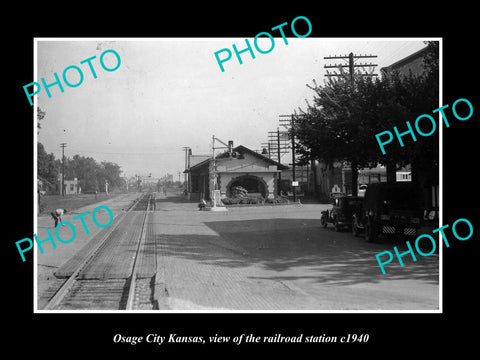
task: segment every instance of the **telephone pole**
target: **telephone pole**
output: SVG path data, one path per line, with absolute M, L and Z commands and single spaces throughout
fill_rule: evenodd
M 63 196 L 65 196 L 65 188 L 64 184 L 65 174 L 65 163 L 64 148 L 65 148 L 67 144 L 65 143 L 61 143 L 60 145 L 62 149 L 62 169 L 61 194 Z
M 364 72 L 359 71 L 355 72 L 355 68 L 367 68 L 374 69 L 378 64 L 368 63 L 360 63 L 356 64 L 355 61 L 359 59 L 372 58 L 376 58 L 376 55 L 355 55 L 351 52 L 348 56 L 328 56 L 323 58 L 326 60 L 332 60 L 337 59 L 348 60 L 348 64 L 323 65 L 325 69 L 333 68 L 337 68 L 340 73 L 335 72 L 331 73 L 327 70 L 325 76 L 329 77 L 336 76 L 345 76 L 342 68 L 348 68 L 348 74 L 352 90 L 354 85 L 355 76 L 364 77 L 369 77 L 378 76 L 378 74 L 373 73 L 373 70 L 369 72 L 364 71 Z M 355 196 L 358 194 L 357 183 L 358 170 L 357 163 L 352 160 L 350 166 L 352 175 L 351 179 L 352 195 Z M 346 192 L 346 187 L 344 179 L 344 172 L 345 170 L 342 165 L 342 190 Z
M 191 148 L 189 147 L 185 147 L 181 148 L 185 151 L 185 171 L 187 170 L 189 169 L 189 165 L 188 156 L 191 155 Z M 184 174 L 184 178 L 185 190 L 189 191 L 188 180 L 188 174 L 185 172 Z
M 288 153 L 287 137 L 285 137 L 289 134 L 285 131 L 280 131 L 280 127 L 279 129 L 278 126 L 276 131 L 268 131 L 268 142 L 260 144 L 265 147 L 265 144 L 268 148 L 268 155 L 271 160 L 274 156 L 275 150 L 277 154 L 277 162 L 281 165 L 281 155 Z M 281 172 L 278 172 L 277 186 L 277 190 L 281 193 Z
M 355 75 L 356 76 L 368 76 L 366 77 L 378 76 L 378 74 L 374 74 L 373 71 L 371 73 L 363 72 L 355 72 L 355 68 L 359 68 L 374 67 L 379 64 L 368 63 L 370 64 L 363 63 L 365 64 L 360 63 L 356 64 L 354 60 L 365 58 L 376 58 L 376 55 L 355 55 L 351 52 L 349 55 L 341 56 L 330 56 L 324 57 L 324 60 L 333 60 L 335 59 L 348 60 L 348 64 L 341 64 L 328 65 L 324 65 L 325 70 L 326 69 L 334 68 L 339 69 L 340 73 L 334 72 L 331 73 L 327 70 L 325 76 L 329 77 L 336 76 L 344 76 L 343 68 L 348 68 L 349 78 L 353 85 Z
M 296 202 L 296 187 L 299 185 L 293 185 L 296 184 L 296 166 L 295 143 L 295 137 L 294 128 L 295 114 L 289 115 L 279 115 L 279 121 L 288 131 L 287 132 L 291 138 L 292 166 L 292 181 L 293 196 L 293 201 Z M 302 116 L 301 114 L 296 116 Z
M 286 142 L 287 140 L 285 136 L 289 134 L 285 131 L 281 131 L 278 127 L 276 131 L 269 131 L 268 134 L 269 139 L 267 143 L 262 143 L 262 145 L 268 145 L 269 157 L 272 158 L 272 152 L 277 152 L 277 162 L 281 164 L 281 155 L 286 154 L 288 149 Z

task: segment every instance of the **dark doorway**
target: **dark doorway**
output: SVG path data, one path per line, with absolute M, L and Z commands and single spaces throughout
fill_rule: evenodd
M 240 186 L 246 189 L 249 194 L 254 194 L 259 195 L 265 198 L 267 197 L 267 188 L 266 184 L 264 180 L 258 177 L 250 175 L 245 175 L 232 179 L 227 187 L 228 191 L 227 196 L 230 196 L 231 189 L 236 186 Z

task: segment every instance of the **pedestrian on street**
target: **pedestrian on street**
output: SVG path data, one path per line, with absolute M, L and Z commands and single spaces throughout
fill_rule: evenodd
M 63 209 L 59 208 L 52 212 L 51 211 L 51 215 L 55 222 L 55 227 L 57 227 L 58 223 L 61 222 L 62 222 L 62 215 L 66 213 L 67 211 L 67 209 Z
M 198 203 L 199 210 L 203 210 L 206 206 L 206 203 L 204 199 L 202 198 L 199 204 Z

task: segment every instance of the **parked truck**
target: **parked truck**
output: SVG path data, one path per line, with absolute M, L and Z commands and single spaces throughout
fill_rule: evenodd
M 422 220 L 423 210 L 423 194 L 422 190 L 416 183 L 410 182 L 404 182 L 388 183 L 371 183 L 366 191 L 361 213 L 354 213 L 352 220 L 352 233 L 357 236 L 364 231 L 366 241 L 373 242 L 377 240 L 379 236 L 388 237 L 400 236 L 403 237 L 416 237 Z

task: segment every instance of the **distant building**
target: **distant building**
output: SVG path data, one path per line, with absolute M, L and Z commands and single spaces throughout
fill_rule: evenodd
M 396 181 L 399 182 L 403 182 L 410 181 L 412 180 L 412 176 L 411 171 L 397 171 L 396 176 Z
M 165 181 L 165 178 L 162 178 L 162 179 L 150 176 L 143 176 L 138 178 L 141 180 L 141 184 L 145 186 L 156 186 L 156 184 L 160 181 Z
M 338 189 L 340 193 L 348 194 L 352 194 L 351 177 L 351 169 L 348 162 L 336 162 L 331 165 L 327 165 L 321 162 L 317 162 L 311 173 L 309 180 L 311 183 L 315 180 L 317 193 L 321 199 L 325 200 L 329 199 L 334 189 Z M 372 168 L 363 168 L 358 170 L 358 174 L 357 183 L 359 188 L 364 185 L 387 181 L 386 167 L 379 165 Z M 407 166 L 397 171 L 396 176 L 397 181 L 411 181 L 411 170 L 409 164 Z M 313 193 L 313 183 L 310 187 Z M 314 175 L 317 179 L 312 179 Z
M 64 194 L 67 195 L 71 195 L 80 194 L 81 192 L 81 188 L 79 185 L 78 178 L 73 178 L 75 179 L 71 180 L 64 179 Z M 62 185 L 62 176 L 60 173 L 58 183 L 58 191 L 59 195 L 62 195 L 61 187 Z
M 426 70 L 423 63 L 428 48 L 424 47 L 416 52 L 390 65 L 386 67 L 381 68 L 381 72 L 383 76 L 388 76 L 394 72 L 398 72 L 402 76 L 409 76 L 410 72 L 413 75 L 422 75 Z
M 240 186 L 246 189 L 250 195 L 257 195 L 267 198 L 276 198 L 278 191 L 278 181 L 280 172 L 289 168 L 261 154 L 260 154 L 241 145 L 236 147 L 232 147 L 232 153 L 226 152 L 215 156 L 215 172 L 213 169 L 212 157 L 208 157 L 192 166 L 192 165 L 185 171 L 188 176 L 188 187 L 187 191 L 190 199 L 199 200 L 203 198 L 209 201 L 213 176 L 216 175 L 218 187 L 217 190 L 220 190 L 221 198 L 230 197 L 232 188 L 236 186 Z
M 206 160 L 211 158 L 211 155 L 193 155 L 190 153 L 188 157 L 188 167 L 192 167 Z
M 298 184 L 295 189 L 296 189 L 296 194 L 301 196 L 310 192 L 310 183 L 309 181 L 311 170 L 309 165 L 303 166 L 295 165 L 295 180 Z M 293 189 L 292 185 L 293 177 L 293 168 L 291 167 L 281 172 L 281 183 L 280 187 L 282 191 L 282 193 L 285 192 L 289 195 L 293 195 Z

